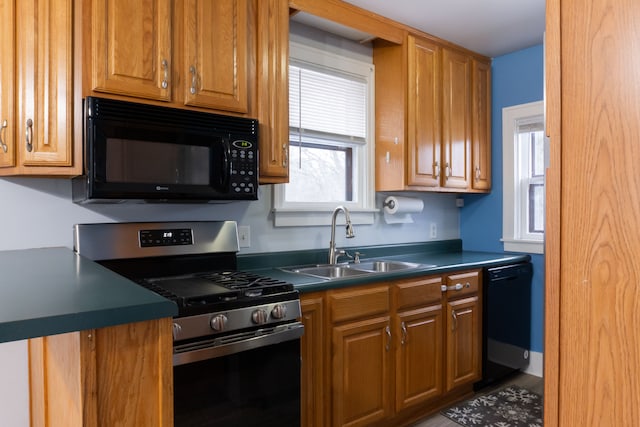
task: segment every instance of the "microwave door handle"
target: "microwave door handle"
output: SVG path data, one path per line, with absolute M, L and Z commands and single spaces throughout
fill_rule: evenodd
M 223 139 L 223 158 L 222 171 L 220 183 L 222 188 L 226 189 L 229 181 L 231 164 L 230 163 L 230 148 L 228 140 Z

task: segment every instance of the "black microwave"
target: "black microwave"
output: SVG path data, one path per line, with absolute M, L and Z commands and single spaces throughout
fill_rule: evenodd
M 77 203 L 98 203 L 127 201 L 166 202 L 209 202 L 227 200 L 256 200 L 258 187 L 258 120 L 93 97 L 84 99 L 84 175 L 73 178 L 73 201 Z

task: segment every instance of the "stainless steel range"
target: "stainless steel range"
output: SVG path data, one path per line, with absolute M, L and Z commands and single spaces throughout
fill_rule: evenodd
M 216 426 L 227 425 L 258 426 L 281 425 L 294 426 L 300 424 L 300 355 L 299 340 L 303 333 L 299 297 L 292 284 L 247 272 L 237 271 L 237 253 L 239 249 L 236 223 L 232 221 L 204 222 L 127 223 L 80 224 L 74 225 L 74 251 L 89 258 L 151 290 L 175 302 L 180 313 L 173 319 L 174 411 L 176 426 Z

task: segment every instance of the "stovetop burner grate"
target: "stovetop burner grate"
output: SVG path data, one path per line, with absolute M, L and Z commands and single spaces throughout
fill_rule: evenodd
M 176 303 L 179 307 L 180 315 L 193 314 L 197 312 L 202 312 L 227 309 L 233 307 L 257 305 L 279 298 L 284 294 L 297 294 L 292 284 L 279 280 L 246 272 L 236 271 L 214 271 L 184 275 L 143 279 L 137 282 L 143 286 Z
M 284 282 L 278 280 L 263 276 L 256 275 L 251 273 L 235 271 L 219 271 L 204 273 L 197 276 L 210 280 L 216 284 L 232 290 L 251 288 L 267 288 L 274 285 L 282 285 Z

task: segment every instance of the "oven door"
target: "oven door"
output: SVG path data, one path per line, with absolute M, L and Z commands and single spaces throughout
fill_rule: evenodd
M 304 327 L 298 322 L 279 335 L 267 339 L 263 336 L 257 336 L 258 340 L 244 339 L 223 343 L 215 343 L 211 346 L 196 346 L 191 350 L 180 352 L 182 357 L 174 358 L 174 423 L 175 427 L 226 426 L 250 427 L 287 426 L 300 426 L 300 338 Z

